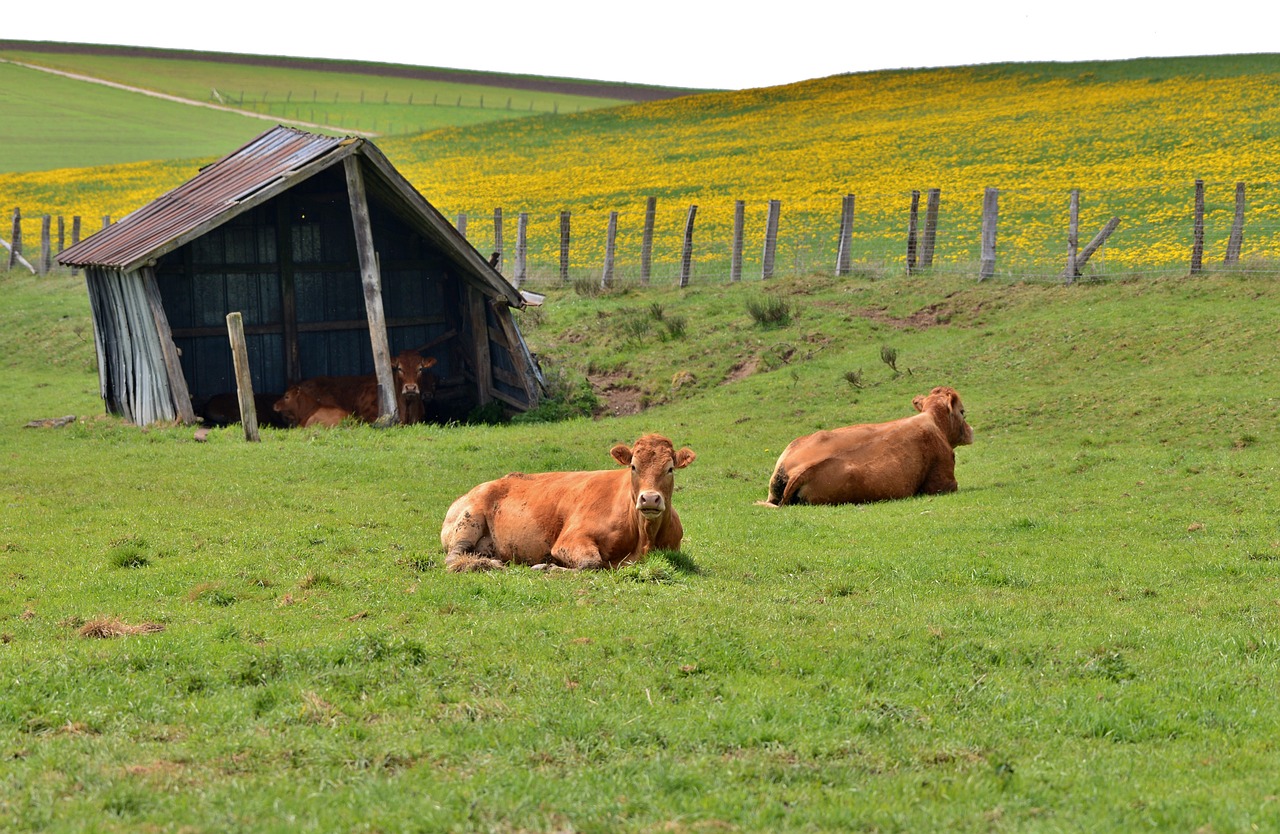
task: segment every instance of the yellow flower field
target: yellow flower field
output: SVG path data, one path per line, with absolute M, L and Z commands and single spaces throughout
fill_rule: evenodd
M 492 246 L 492 209 L 504 208 L 507 271 L 512 268 L 518 212 L 529 213 L 529 267 L 536 278 L 557 274 L 559 211 L 572 210 L 574 272 L 599 271 L 609 210 L 619 210 L 618 274 L 636 274 L 645 197 L 658 197 L 655 281 L 675 274 L 686 213 L 691 203 L 699 206 L 694 238 L 697 276 L 718 281 L 728 270 L 734 200 L 746 201 L 746 274 L 758 273 L 767 200 L 782 201 L 777 270 L 833 268 L 841 195 L 855 194 L 854 260 L 878 267 L 903 267 L 911 190 L 921 190 L 921 228 L 926 189 L 943 190 L 936 263 L 967 270 L 979 259 L 981 195 L 987 185 L 1001 189 L 997 271 L 1014 276 L 1055 275 L 1065 266 L 1069 191 L 1082 191 L 1080 246 L 1113 215 L 1122 218 L 1119 229 L 1091 265 L 1101 271 L 1184 270 L 1191 255 L 1193 182 L 1207 182 L 1206 263 L 1220 261 L 1231 225 L 1235 182 L 1246 182 L 1248 209 L 1243 258 L 1254 263 L 1280 256 L 1280 192 L 1273 180 L 1280 167 L 1280 60 L 1271 71 L 1231 72 L 1209 62 L 1177 75 L 1117 64 L 981 67 L 851 74 L 782 87 L 697 96 L 569 116 L 532 118 L 382 141 L 378 144 L 414 185 L 447 216 L 468 213 L 470 237 L 482 252 Z M 29 212 L 119 216 L 185 179 L 198 163 L 166 163 L 0 177 L 2 199 Z

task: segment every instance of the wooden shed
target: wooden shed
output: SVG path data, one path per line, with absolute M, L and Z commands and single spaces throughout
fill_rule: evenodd
M 141 425 L 168 420 L 195 421 L 195 409 L 212 397 L 237 390 L 225 316 L 242 313 L 254 391 L 278 394 L 299 380 L 322 375 L 376 374 L 382 386 L 383 413 L 394 414 L 389 357 L 411 347 L 436 358 L 438 385 L 427 417 L 438 420 L 462 419 L 475 408 L 496 401 L 511 412 L 536 407 L 542 391 L 542 378 L 511 313 L 526 300 L 366 139 L 319 136 L 279 125 L 213 164 L 182 185 L 60 254 L 59 263 L 85 270 L 93 321 L 101 391 L 107 410 Z

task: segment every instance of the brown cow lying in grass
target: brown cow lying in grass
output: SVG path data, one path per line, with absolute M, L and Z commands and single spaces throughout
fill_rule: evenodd
M 338 412 L 354 416 L 362 422 L 373 423 L 379 419 L 378 384 L 375 374 L 350 376 L 321 376 L 307 379 L 292 387 L 272 407 L 280 413 L 296 415 L 290 418 L 294 425 L 306 425 L 306 417 L 318 409 L 327 409 L 328 420 L 322 425 L 334 425 L 342 419 Z M 416 350 L 405 350 L 393 358 L 391 365 L 400 423 L 405 425 L 421 422 L 425 413 L 424 402 L 435 389 L 435 377 L 426 371 L 437 363 L 435 358 L 421 356 Z
M 351 412 L 335 406 L 322 405 L 317 399 L 306 392 L 301 386 L 296 385 L 289 388 L 284 395 L 274 403 L 273 408 L 291 426 L 308 427 L 315 426 L 336 427 L 345 419 L 351 416 Z
M 912 402 L 919 414 L 884 423 L 857 425 L 814 433 L 794 440 L 781 453 L 769 483 L 769 499 L 758 504 L 775 507 L 790 504 L 830 504 L 859 503 L 957 491 L 954 447 L 973 443 L 973 432 L 965 419 L 965 410 L 958 393 L 950 387 L 936 387 L 926 396 L 917 396 Z
M 678 550 L 684 531 L 671 501 L 675 469 L 687 467 L 696 457 L 688 447 L 676 451 L 669 439 L 652 433 L 638 439 L 632 448 L 620 443 L 611 449 L 612 458 L 627 469 L 557 472 L 530 475 L 517 473 L 477 486 L 451 504 L 440 532 L 448 570 L 457 572 L 497 569 L 511 562 L 542 568 L 601 569 L 636 561 L 653 549 Z

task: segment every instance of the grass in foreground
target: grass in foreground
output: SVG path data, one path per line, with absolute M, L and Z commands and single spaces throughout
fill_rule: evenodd
M 566 365 L 620 351 L 607 331 L 574 335 L 655 303 L 690 322 L 684 340 L 631 339 L 627 366 L 641 381 L 691 369 L 701 381 L 637 417 L 531 426 L 269 432 L 252 447 L 227 428 L 196 444 L 189 429 L 139 430 L 99 417 L 59 430 L 22 429 L 26 419 L 97 409 L 82 290 L 72 278 L 43 283 L 10 274 L 0 326 L 0 578 L 0 756 L 0 822 L 13 831 L 188 827 L 194 830 L 879 830 L 1266 830 L 1280 825 L 1271 776 L 1276 770 L 1280 536 L 1274 523 L 1279 404 L 1274 347 L 1275 280 L 1232 276 L 1063 288 L 813 278 L 776 284 L 797 312 L 790 325 L 762 330 L 748 314 L 742 287 L 551 300 L 530 340 Z M 522 568 L 487 577 L 444 574 L 437 533 L 446 504 L 474 483 L 512 470 L 605 467 L 610 443 L 661 430 L 700 456 L 679 478 L 675 501 L 688 532 L 682 551 L 617 574 L 543 576 Z M 962 391 L 978 440 L 958 452 L 959 494 L 855 508 L 756 508 L 780 445 L 818 427 L 902 416 L 913 395 L 945 381 Z M 690 364 L 785 343 L 804 346 L 786 363 L 722 383 Z M 942 303 L 952 312 L 945 324 L 905 326 L 920 310 Z M 94 639 L 118 621 L 145 633 Z M 878 358 L 886 342 L 897 350 L 897 375 Z M 862 389 L 843 377 L 862 366 Z

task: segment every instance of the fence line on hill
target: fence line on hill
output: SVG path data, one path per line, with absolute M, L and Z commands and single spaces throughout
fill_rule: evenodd
M 1274 271 L 1280 267 L 1280 183 L 1208 183 L 1198 179 L 1192 183 L 1109 190 L 1074 189 L 1060 193 L 988 187 L 979 194 L 952 194 L 935 187 L 909 194 L 812 196 L 792 201 L 703 199 L 693 204 L 651 196 L 631 207 L 534 213 L 503 208 L 456 212 L 456 227 L 483 255 L 496 254 L 498 269 L 517 286 L 573 284 L 580 287 L 661 284 L 686 287 L 696 283 L 770 279 L 777 275 L 815 273 L 876 276 L 925 272 L 967 274 L 979 279 L 1061 281 L 1147 275 L 1194 274 L 1213 266 Z M 49 272 L 67 240 L 64 218 L 45 215 L 36 220 L 15 207 L 7 250 L 10 270 L 21 264 L 37 273 Z M 39 255 L 33 261 L 24 251 L 24 239 L 39 239 Z M 70 222 L 71 246 L 81 238 L 81 217 Z

